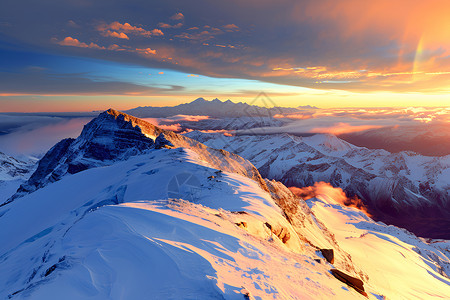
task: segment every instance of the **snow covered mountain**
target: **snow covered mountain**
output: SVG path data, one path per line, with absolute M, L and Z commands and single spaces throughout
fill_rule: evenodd
M 188 147 L 201 155 L 205 160 L 209 160 L 211 164 L 226 171 L 231 170 L 247 176 L 259 176 L 258 181 L 262 180 L 253 165 L 236 155 L 209 148 L 196 141 L 184 136 L 176 134 L 170 131 L 163 130 L 147 122 L 123 113 L 111 109 L 102 113 L 96 118 L 87 124 L 77 139 L 64 139 L 50 149 L 40 161 L 36 171 L 27 182 L 20 187 L 16 194 L 6 201 L 10 202 L 17 198 L 34 191 L 52 182 L 58 181 L 67 174 L 74 174 L 90 168 L 109 165 L 116 161 L 125 159 L 134 155 L 140 154 L 150 149 L 165 147 L 164 142 L 173 147 Z
M 185 134 L 214 148 L 223 149 L 235 153 L 251 161 L 258 169 L 263 177 L 281 181 L 287 186 L 305 187 L 323 181 L 343 189 L 351 196 L 355 195 L 364 201 L 376 219 L 408 229 L 421 236 L 450 239 L 450 156 L 438 157 L 429 157 L 410 152 L 391 153 L 384 150 L 372 150 L 350 144 L 332 135 L 319 134 L 308 137 L 298 137 L 285 134 L 280 135 L 226 136 L 222 134 L 195 132 Z
M 335 299 L 362 299 L 364 294 L 370 299 L 408 299 L 434 297 L 445 298 L 450 292 L 450 245 L 445 241 L 424 241 L 401 229 L 374 222 L 358 210 L 340 206 L 325 194 L 306 202 L 296 197 L 280 182 L 264 180 L 252 164 L 239 156 L 220 150 L 215 150 L 189 138 L 172 133 L 120 112 L 109 110 L 89 123 L 77 139 L 61 142 L 49 151 L 30 180 L 12 201 L 0 207 L 0 228 L 8 228 L 0 231 L 0 298 L 21 299 Z M 81 164 L 85 167 L 73 169 L 69 166 Z
M 0 203 L 2 203 L 12 195 L 17 189 L 20 185 L 26 181 L 34 170 L 34 167 L 36 163 L 36 159 L 20 160 L 15 158 L 4 153 L 0 152 Z
M 142 118 L 154 117 L 155 118 L 163 118 L 178 115 L 206 115 L 215 118 L 223 118 L 250 117 L 254 116 L 259 117 L 263 116 L 270 117 L 276 114 L 287 113 L 295 113 L 302 109 L 318 109 L 315 107 L 307 106 L 303 107 L 293 108 L 277 107 L 267 108 L 240 102 L 239 103 L 235 103 L 229 100 L 223 102 L 218 99 L 208 101 L 202 98 L 198 98 L 192 102 L 178 105 L 173 107 L 153 107 L 149 106 L 145 107 L 139 107 L 125 111 L 127 113 Z

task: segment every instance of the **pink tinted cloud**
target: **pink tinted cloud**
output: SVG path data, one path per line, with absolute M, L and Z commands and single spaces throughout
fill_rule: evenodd
M 129 37 L 123 32 L 119 32 L 121 33 L 115 31 L 107 30 L 102 32 L 102 35 L 106 37 L 113 37 L 123 39 L 127 39 L 128 41 Z
M 382 127 L 384 126 L 378 125 L 352 125 L 348 123 L 341 122 L 334 125 L 335 126 L 325 127 L 318 127 L 314 128 L 309 132 L 316 133 L 328 133 L 336 135 L 338 135 L 357 132 L 364 131 L 372 129 L 377 129 Z
M 295 187 L 289 187 L 290 190 L 296 195 L 306 200 L 317 197 L 326 198 L 326 200 L 331 200 L 337 203 L 347 206 L 356 208 L 364 212 L 367 216 L 371 216 L 368 212 L 367 206 L 358 198 L 356 196 L 352 197 L 348 197 L 342 189 L 337 187 L 333 187 L 330 183 L 322 182 L 315 182 L 314 186 L 310 186 L 301 188 Z
M 81 132 L 83 126 L 93 118 L 75 118 L 68 120 L 64 119 L 57 123 L 43 126 L 35 125 L 30 125 L 6 135 L 0 136 L 0 147 L 1 151 L 14 155 L 18 154 L 22 155 L 39 155 L 44 153 L 50 149 L 54 145 L 62 139 L 70 137 L 77 137 Z
M 184 19 L 184 15 L 181 13 L 177 13 L 173 15 L 173 17 L 172 15 L 170 19 L 175 20 L 182 20 Z
M 164 121 L 169 121 L 173 122 L 175 121 L 179 122 L 180 121 L 197 122 L 202 120 L 206 120 L 211 118 L 209 116 L 201 115 L 176 115 L 169 118 L 164 119 Z
M 106 48 L 104 47 L 102 47 L 96 44 L 91 42 L 90 44 L 84 43 L 85 42 L 80 42 L 78 39 L 70 37 L 65 37 L 64 40 L 57 42 L 59 45 L 66 46 L 70 46 L 84 48 L 104 49 Z
M 214 33 L 210 31 L 205 30 L 198 33 L 188 33 L 184 32 L 174 36 L 177 38 L 192 40 L 198 40 L 205 41 L 214 38 Z
M 226 31 L 231 32 L 235 31 L 239 31 L 239 27 L 237 25 L 233 24 L 226 24 L 228 25 L 224 25 L 223 27 Z
M 145 55 L 156 55 L 156 50 L 149 48 L 142 49 L 138 48 L 134 50 L 137 51 L 135 52 Z
M 134 26 L 128 23 L 123 24 L 116 21 L 115 21 L 109 24 L 102 24 L 98 26 L 97 25 L 97 30 L 101 32 L 106 32 L 109 30 L 116 32 L 119 34 L 122 33 L 127 33 L 149 37 L 152 36 L 161 36 L 165 34 L 159 29 L 147 30 L 143 29 L 145 28 Z
M 158 22 L 158 27 L 165 28 L 179 28 L 183 26 L 183 23 L 178 23 L 173 25 L 161 22 L 159 24 Z

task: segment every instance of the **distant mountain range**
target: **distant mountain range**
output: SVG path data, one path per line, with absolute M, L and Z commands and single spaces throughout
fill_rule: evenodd
M 21 160 L 8 155 L 4 153 L 0 152 L 0 205 L 7 199 L 14 194 L 18 187 L 26 181 L 34 171 L 37 161 L 34 159 Z
M 308 137 L 299 137 L 286 134 L 250 136 L 246 135 L 228 136 L 218 133 L 206 133 L 196 131 L 185 134 L 211 147 L 227 150 L 250 160 L 258 169 L 263 177 L 281 181 L 287 186 L 305 187 L 321 181 L 327 182 L 346 191 L 349 196 L 357 196 L 368 206 L 375 219 L 411 230 L 420 236 L 450 239 L 450 156 L 434 157 L 423 156 L 413 152 L 390 153 L 384 150 L 373 150 L 353 145 L 329 134 L 319 134 Z
M 271 117 L 277 114 L 292 113 L 307 109 L 317 109 L 317 107 L 309 106 L 300 106 L 296 108 L 276 107 L 263 107 L 240 102 L 239 103 L 235 103 L 229 100 L 223 102 L 216 98 L 212 101 L 208 101 L 203 98 L 199 98 L 191 102 L 170 107 L 153 107 L 149 106 L 143 107 L 139 107 L 125 111 L 128 114 L 141 118 L 146 118 L 150 117 L 159 118 L 163 118 L 178 115 L 206 115 L 215 118 L 244 117 Z

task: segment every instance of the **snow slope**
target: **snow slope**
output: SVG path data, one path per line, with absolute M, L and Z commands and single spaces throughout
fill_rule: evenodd
M 422 236 L 442 238 L 450 238 L 450 156 L 438 157 L 429 157 L 410 152 L 390 153 L 384 150 L 372 150 L 350 144 L 332 135 L 319 134 L 308 137 L 298 137 L 285 134 L 280 135 L 228 136 L 221 134 L 195 132 L 185 134 L 212 147 L 233 152 L 251 161 L 265 177 L 281 181 L 288 186 L 304 187 L 322 181 L 331 183 L 334 187 L 340 187 L 351 195 L 355 195 L 364 201 L 376 218 L 392 224 L 404 227 Z M 417 222 L 411 223 L 411 218 Z
M 315 215 L 325 223 L 328 228 L 332 228 L 339 245 L 346 251 L 351 253 L 354 264 L 362 267 L 370 279 L 367 284 L 377 287 L 378 292 L 390 299 L 446 299 L 450 294 L 450 247 L 439 248 L 434 244 L 445 244 L 441 242 L 429 244 L 405 230 L 396 227 L 374 222 L 363 213 L 355 209 L 339 205 L 325 195 L 307 201 Z
M 0 208 L 0 226 L 10 230 L 0 231 L 0 285 L 1 297 L 41 299 L 57 298 L 72 299 L 197 299 L 212 298 L 243 299 L 241 292 L 244 288 L 254 297 L 265 299 L 358 299 L 362 296 L 329 274 L 331 266 L 323 260 L 319 263 L 313 259 L 320 259 L 315 248 L 303 242 L 269 194 L 251 179 L 240 175 L 224 172 L 217 176 L 217 170 L 198 164 L 198 156 L 193 152 L 181 148 L 155 150 L 106 167 L 94 168 L 62 179 Z M 379 251 L 371 257 L 360 257 L 359 243 L 349 246 L 340 234 L 348 221 L 366 222 L 374 227 L 365 230 L 376 237 L 378 226 L 355 210 L 341 216 L 341 223 L 331 222 L 330 214 L 320 212 L 312 206 L 318 220 L 324 221 L 351 257 L 363 276 L 370 299 L 380 299 L 380 295 L 402 299 L 411 299 L 411 278 L 405 277 L 389 290 L 382 278 L 398 277 L 402 270 L 422 270 L 418 279 L 423 283 L 412 294 L 423 298 L 428 295 L 444 295 L 449 292 L 448 279 L 435 271 L 434 261 L 428 258 L 429 265 L 424 264 L 425 258 L 417 253 L 414 257 L 404 243 L 390 243 L 387 249 L 382 238 L 366 241 L 366 247 L 375 248 Z M 189 189 L 179 188 L 180 199 L 169 200 L 171 178 L 180 178 L 179 174 L 191 174 L 202 188 L 196 193 Z M 266 223 L 287 228 L 291 233 L 290 239 L 286 244 L 267 229 Z M 438 250 L 412 237 L 418 244 L 417 249 L 435 254 L 441 264 L 450 262 Z M 389 258 L 393 252 L 408 253 L 408 259 L 384 269 L 383 262 L 390 263 Z M 315 235 L 320 236 L 319 227 L 308 225 Z M 379 276 L 368 267 L 374 264 L 378 265 Z M 391 230 L 392 237 L 384 233 L 387 240 L 396 239 L 395 231 Z M 341 206 L 332 206 L 345 211 Z
M 5 271 L 0 273 L 1 297 L 44 299 L 53 298 L 83 299 L 140 298 L 150 294 L 152 299 L 174 299 L 219 298 L 242 299 L 240 292 L 243 285 L 252 295 L 264 298 L 296 298 L 324 299 L 334 294 L 340 297 L 357 298 L 359 294 L 352 290 L 341 290 L 342 284 L 328 273 L 329 265 L 315 263 L 315 249 L 303 243 L 269 194 L 254 181 L 244 176 L 226 172 L 216 175 L 217 170 L 200 165 L 197 153 L 180 148 L 155 150 L 106 167 L 95 168 L 69 176 L 16 200 L 0 208 L 0 226 L 12 229 L 0 232 L 0 266 Z M 171 180 L 181 174 L 194 175 L 201 189 L 196 193 L 189 189 L 178 188 L 179 196 L 187 200 L 167 200 L 169 193 L 175 188 L 170 186 Z M 281 226 L 293 234 L 285 244 L 265 226 L 266 221 L 274 227 Z M 246 227 L 235 225 L 246 222 Z M 316 227 L 316 236 L 321 234 Z
M 120 155 L 101 164 L 94 163 L 84 170 L 72 174 L 68 173 L 0 207 L 0 237 L 0 298 L 25 299 L 270 299 L 363 299 L 362 295 L 332 276 L 330 270 L 336 268 L 362 280 L 369 299 L 403 299 L 443 297 L 449 294 L 448 267 L 449 263 L 447 241 L 427 243 L 401 230 L 375 223 L 357 211 L 337 206 L 329 199 L 309 200 L 310 208 L 279 182 L 262 180 L 257 171 L 249 172 L 251 164 L 240 157 L 216 150 L 169 132 L 164 132 L 158 143 L 161 147 L 149 147 L 129 156 Z M 114 134 L 103 135 L 102 144 L 108 145 L 119 136 L 124 140 L 134 124 L 130 137 L 136 137 L 136 132 L 148 134 L 159 129 L 115 111 L 100 115 Z M 352 232 L 377 237 L 364 240 L 364 249 L 347 241 Z M 335 260 L 332 266 L 320 253 L 319 248 L 334 248 Z M 66 162 L 61 156 L 73 161 L 71 152 L 63 152 L 55 167 L 63 169 Z M 400 253 L 408 258 L 397 264 L 388 264 L 393 253 Z M 418 272 L 412 283 L 418 283 L 411 292 L 411 278 L 404 275 L 404 270 Z M 106 127 L 90 126 L 97 140 Z M 85 162 L 89 151 L 81 147 L 78 158 Z M 373 250 L 373 257 L 363 257 L 361 249 Z M 390 274 L 375 272 L 376 262 Z M 395 289 L 390 278 L 397 278 Z M 325 212 L 318 207 L 325 207 L 330 213 Z

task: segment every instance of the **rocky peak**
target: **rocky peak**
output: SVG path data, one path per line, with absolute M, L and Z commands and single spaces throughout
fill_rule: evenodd
M 155 147 L 156 149 L 167 148 L 172 148 L 175 146 L 168 140 L 167 140 L 163 132 L 156 138 L 155 143 Z
M 142 131 L 140 125 L 141 120 L 119 112 L 110 108 L 85 125 L 79 137 L 75 139 L 64 139 L 51 148 L 39 162 L 38 167 L 27 182 L 20 186 L 17 192 L 6 203 L 42 187 L 52 182 L 58 181 L 64 176 L 68 174 L 74 174 L 90 168 L 101 166 L 108 165 L 115 161 L 129 158 L 131 156 L 139 154 L 149 149 L 154 148 L 154 140 Z M 156 127 L 147 123 L 145 129 L 154 136 L 157 132 Z
M 85 125 L 79 137 L 75 139 L 64 139 L 51 148 L 40 161 L 37 169 L 26 183 L 21 186 L 16 193 L 1 206 L 60 179 L 68 174 L 74 174 L 91 168 L 108 165 L 120 160 L 125 160 L 132 156 L 142 154 L 150 149 L 171 148 L 181 147 L 190 149 L 197 153 L 199 159 L 207 162 L 212 166 L 221 170 L 240 174 L 256 180 L 263 188 L 267 188 L 262 178 L 257 170 L 251 163 L 237 155 L 221 150 L 210 148 L 190 138 L 160 128 L 143 120 L 110 108 Z

